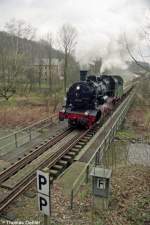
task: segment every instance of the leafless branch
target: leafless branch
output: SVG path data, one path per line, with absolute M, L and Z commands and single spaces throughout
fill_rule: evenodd
M 129 54 L 132 59 L 137 65 L 143 69 L 148 72 L 150 72 L 150 68 L 148 68 L 142 65 L 136 58 L 131 51 L 129 47 L 127 39 L 125 34 L 124 33 L 124 38 L 127 50 Z

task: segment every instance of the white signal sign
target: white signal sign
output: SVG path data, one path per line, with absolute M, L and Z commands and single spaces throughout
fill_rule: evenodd
M 45 215 L 50 215 L 51 211 L 50 206 L 51 208 L 50 201 L 50 187 L 49 176 L 49 172 L 48 172 L 37 170 L 37 183 L 38 199 L 38 204 L 40 212 L 41 212 Z

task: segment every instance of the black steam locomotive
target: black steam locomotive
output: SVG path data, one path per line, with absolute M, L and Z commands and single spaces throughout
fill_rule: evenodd
M 102 117 L 109 113 L 112 109 L 114 104 L 122 97 L 123 93 L 123 79 L 119 76 L 102 75 L 100 76 L 91 75 L 87 75 L 87 71 L 80 71 L 80 81 L 73 84 L 69 89 L 67 93 L 67 97 L 66 104 L 63 108 L 59 113 L 59 118 L 61 121 L 68 118 L 68 123 L 72 126 L 76 126 L 80 125 L 86 127 L 86 128 L 90 127 L 97 121 Z

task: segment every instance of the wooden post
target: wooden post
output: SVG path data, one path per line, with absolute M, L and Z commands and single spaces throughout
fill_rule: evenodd
M 18 146 L 17 137 L 17 133 L 15 133 L 15 144 L 17 148 Z
M 48 216 L 46 215 L 44 215 L 44 225 L 48 225 Z
M 31 128 L 29 128 L 29 141 L 31 142 L 32 137 L 31 134 Z
M 86 171 L 86 183 L 88 183 L 89 170 L 89 166 L 88 164 Z
M 71 191 L 71 195 L 70 204 L 71 209 L 73 209 L 73 188 Z
M 51 202 L 52 204 L 51 199 L 51 186 L 52 186 L 50 182 L 50 184 L 49 196 L 50 200 L 50 217 L 52 214 L 52 205 Z M 49 176 L 50 178 L 50 173 Z

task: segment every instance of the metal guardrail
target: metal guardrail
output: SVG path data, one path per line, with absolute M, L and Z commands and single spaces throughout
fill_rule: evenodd
M 97 148 L 95 152 L 89 161 L 85 166 L 78 177 L 77 178 L 74 182 L 71 189 L 70 196 L 70 202 L 71 210 L 73 207 L 73 200 L 75 196 L 78 192 L 82 183 L 86 180 L 87 183 L 90 169 L 95 165 L 99 164 L 102 161 L 104 154 L 108 149 L 109 145 L 111 142 L 115 134 L 122 122 L 133 100 L 134 94 L 135 96 L 135 91 L 131 93 L 126 99 L 112 115 L 104 125 L 101 129 L 103 133 L 105 131 L 109 128 L 109 125 L 110 121 L 114 120 L 115 121 L 113 125 L 106 135 L 101 143 Z
M 57 116 L 57 113 L 52 116 L 45 119 L 39 121 L 15 132 L 4 137 L 0 138 L 0 153 L 6 149 L 13 147 L 17 148 L 27 143 L 31 142 L 34 138 L 39 136 L 41 131 L 45 128 L 46 128 L 56 120 L 58 115 Z

